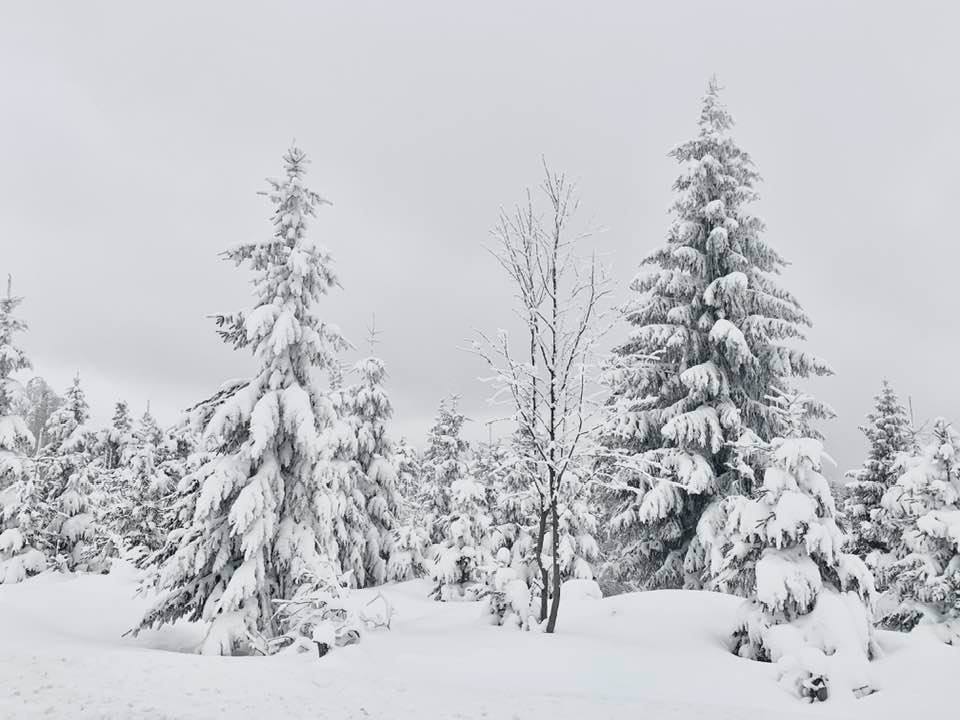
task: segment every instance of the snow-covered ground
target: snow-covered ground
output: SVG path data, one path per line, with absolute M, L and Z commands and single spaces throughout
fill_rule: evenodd
M 872 664 L 872 679 L 879 692 L 865 699 L 839 698 L 817 705 L 804 705 L 776 684 L 774 667 L 736 658 L 725 647 L 727 631 L 734 623 L 738 599 L 713 593 L 669 591 L 633 594 L 600 600 L 568 597 L 562 608 L 558 635 L 524 633 L 485 625 L 478 604 L 440 604 L 425 599 L 427 585 L 417 581 L 383 588 L 396 610 L 392 630 L 368 633 L 361 644 L 338 649 L 321 660 L 312 654 L 232 658 L 191 655 L 201 629 L 186 624 L 133 638 L 121 636 L 138 621 L 146 601 L 134 597 L 135 573 L 123 565 L 109 576 L 44 575 L 13 586 L 0 586 L 0 718 L 271 718 L 497 719 L 698 718 L 747 720 L 781 718 L 910 718 L 922 708 L 932 717 L 952 717 L 956 710 L 956 680 L 960 675 L 960 648 L 948 647 L 922 635 L 881 634 L 884 658 Z

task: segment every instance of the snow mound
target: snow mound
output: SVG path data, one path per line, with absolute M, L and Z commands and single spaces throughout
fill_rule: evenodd
M 478 603 L 436 603 L 428 599 L 430 583 L 414 581 L 356 593 L 384 594 L 395 612 L 391 630 L 366 632 L 362 643 L 341 648 L 319 659 L 316 652 L 268 657 L 208 657 L 191 653 L 204 636 L 204 629 L 186 622 L 134 638 L 122 635 L 137 622 L 150 601 L 135 597 L 137 572 L 119 562 L 110 575 L 60 575 L 48 572 L 18 585 L 0 587 L 0 635 L 5 641 L 0 666 L 5 691 L 0 696 L 1 718 L 265 718 L 377 718 L 403 720 L 431 718 L 553 720 L 654 717 L 659 719 L 766 720 L 773 718 L 893 718 L 915 713 L 919 697 L 932 716 L 951 717 L 953 679 L 960 668 L 960 653 L 932 639 L 881 633 L 885 656 L 871 668 L 878 693 L 862 699 L 805 706 L 777 683 L 777 666 L 738 658 L 730 652 L 730 631 L 735 625 L 740 598 L 707 592 L 657 591 L 598 599 L 587 581 L 565 584 L 557 635 L 509 631 L 486 623 Z

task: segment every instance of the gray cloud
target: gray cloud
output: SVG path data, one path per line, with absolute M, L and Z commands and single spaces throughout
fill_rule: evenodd
M 675 168 L 665 154 L 694 131 L 698 102 L 710 72 L 719 73 L 738 124 L 736 135 L 766 177 L 760 209 L 773 243 L 793 264 L 784 278 L 815 320 L 809 347 L 833 362 L 838 376 L 813 386 L 841 415 L 827 430 L 830 449 L 843 469 L 858 462 L 863 448 L 856 429 L 883 375 L 912 398 L 919 417 L 956 414 L 960 391 L 954 378 L 957 250 L 951 235 L 960 120 L 955 32 L 960 12 L 947 3 L 724 3 L 624 4 L 487 3 L 471 14 L 450 3 L 175 3 L 8 3 L 0 19 L 0 88 L 5 103 L 0 119 L 0 271 L 13 273 L 32 329 L 26 343 L 39 372 L 63 386 L 77 368 L 84 374 L 101 418 L 118 395 L 141 406 L 148 398 L 166 419 L 226 379 L 247 373 L 251 361 L 221 346 L 206 315 L 247 305 L 247 278 L 216 257 L 225 245 L 269 232 L 267 205 L 255 195 L 265 176 L 279 173 L 281 152 L 294 136 L 314 157 L 310 183 L 334 202 L 314 224 L 314 236 L 334 251 L 345 290 L 329 301 L 328 314 L 363 348 L 364 329 L 375 311 L 401 430 L 422 436 L 442 394 L 458 390 L 477 427 L 490 416 L 480 361 L 462 350 L 475 329 L 511 325 L 509 288 L 481 246 L 501 204 L 513 204 L 539 177 L 540 154 L 580 179 L 585 212 L 608 229 L 594 243 L 612 262 L 621 300 L 641 258 L 664 239 Z

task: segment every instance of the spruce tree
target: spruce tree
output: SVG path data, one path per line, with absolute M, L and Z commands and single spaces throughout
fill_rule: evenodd
M 900 455 L 910 449 L 914 439 L 914 433 L 906 411 L 889 383 L 883 379 L 880 391 L 875 397 L 875 408 L 867 416 L 867 424 L 860 427 L 869 444 L 868 456 L 862 467 L 846 474 L 852 480 L 847 483 L 848 495 L 844 503 L 843 510 L 850 527 L 851 539 L 851 551 L 865 559 L 871 552 L 888 553 L 895 539 L 890 534 L 890 529 L 878 521 L 881 499 L 886 491 L 895 483 L 900 473 L 899 463 Z
M 148 407 L 132 432 L 132 440 L 127 449 L 128 460 L 125 476 L 125 491 L 120 503 L 115 506 L 118 512 L 113 524 L 127 556 L 136 564 L 143 564 L 147 557 L 158 550 L 165 540 L 166 530 L 164 519 L 164 498 L 171 488 L 171 479 L 167 477 L 164 465 L 166 458 L 164 434 Z
M 452 481 L 449 490 L 450 513 L 437 525 L 444 529 L 444 535 L 436 549 L 431 569 L 431 577 L 435 584 L 432 597 L 442 601 L 479 599 L 487 574 L 493 570 L 493 558 L 498 549 L 487 508 L 486 494 L 482 485 L 468 472 Z
M 960 435 L 946 420 L 938 419 L 934 424 L 930 438 L 920 451 L 902 459 L 901 476 L 883 495 L 879 521 L 883 525 L 897 527 L 896 538 L 890 550 L 890 561 L 879 568 L 882 584 L 888 588 L 884 598 L 887 609 L 881 622 L 888 629 L 910 630 L 920 623 L 930 624 L 944 641 L 953 644 L 960 643 Z
M 121 400 L 116 403 L 110 427 L 106 431 L 103 442 L 103 450 L 105 470 L 115 470 L 125 463 L 129 459 L 127 452 L 133 441 L 133 423 L 127 402 Z
M 358 485 L 365 498 L 365 515 L 369 520 L 364 564 L 367 584 L 381 584 L 386 580 L 390 533 L 396 527 L 399 508 L 399 498 L 397 486 L 397 470 L 392 443 L 387 434 L 387 424 L 393 413 L 392 406 L 383 386 L 385 371 L 382 361 L 375 357 L 369 357 L 358 362 L 354 369 L 359 381 L 346 389 L 346 414 L 356 438 L 356 470 L 358 474 Z
M 397 468 L 397 483 L 399 493 L 405 504 L 417 506 L 413 501 L 419 495 L 422 479 L 422 461 L 421 454 L 405 437 L 401 437 L 397 443 L 394 452 L 394 456 Z
M 429 538 L 425 528 L 423 505 L 419 502 L 422 474 L 420 453 L 405 438 L 401 438 L 394 449 L 398 492 L 397 525 L 389 536 L 387 550 L 387 580 L 400 582 L 424 575 L 427 571 Z
M 31 364 L 23 351 L 15 342 L 16 335 L 26 330 L 26 324 L 14 315 L 23 298 L 12 296 L 11 282 L 8 277 L 7 295 L 0 299 L 0 583 L 17 582 L 44 569 L 47 564 L 42 550 L 44 539 L 42 533 L 43 513 L 41 508 L 42 500 L 28 455 L 34 447 L 34 439 L 24 420 L 16 411 L 17 404 L 23 394 L 23 387 L 13 376 L 18 372 L 30 368 Z
M 454 395 L 441 401 L 440 407 L 434 424 L 429 431 L 427 443 L 422 462 L 423 479 L 420 500 L 423 510 L 424 523 L 432 544 L 441 542 L 446 538 L 447 526 L 452 509 L 452 487 L 456 481 L 467 476 L 469 465 L 469 444 L 460 435 L 466 418 L 457 408 L 458 396 Z
M 93 497 L 97 524 L 100 530 L 95 537 L 96 550 L 94 563 L 103 568 L 108 568 L 113 559 L 119 557 L 126 547 L 125 536 L 128 530 L 129 512 L 136 503 L 131 463 L 136 443 L 132 420 L 127 401 L 116 401 L 110 425 L 98 434 L 98 451 L 88 465 L 87 472 L 93 487 Z
M 49 418 L 44 429 L 44 436 L 47 443 L 41 452 L 41 474 L 52 517 L 47 528 L 51 536 L 48 544 L 51 556 L 58 567 L 70 571 L 86 568 L 92 551 L 92 543 L 97 533 L 91 469 L 96 442 L 95 435 L 86 424 L 89 419 L 89 407 L 77 375 L 64 397 L 64 402 Z
M 748 209 L 757 197 L 759 177 L 751 159 L 731 138 L 732 117 L 721 103 L 715 78 L 703 99 L 697 137 L 676 147 L 670 154 L 684 169 L 674 185 L 673 221 L 665 245 L 643 260 L 651 270 L 640 274 L 631 286 L 635 296 L 624 312 L 631 333 L 615 350 L 605 376 L 611 392 L 605 442 L 615 456 L 609 529 L 615 539 L 613 574 L 637 586 L 659 587 L 699 586 L 702 581 L 704 549 L 696 537 L 698 522 L 718 497 L 751 491 L 751 474 L 735 463 L 732 445 L 747 430 L 767 441 L 785 431 L 769 399 L 777 391 L 790 392 L 795 379 L 831 373 L 826 364 L 796 347 L 810 321 L 795 298 L 773 279 L 787 263 L 763 238 L 764 224 Z M 832 415 L 827 406 L 812 401 L 806 409 L 808 420 Z
M 217 318 L 225 342 L 251 351 L 259 367 L 251 380 L 230 384 L 197 411 L 206 416 L 203 444 L 209 458 L 180 484 L 194 498 L 180 500 L 181 506 L 193 508 L 188 526 L 176 537 L 177 549 L 161 566 L 158 578 L 159 600 L 143 619 L 141 628 L 172 622 L 184 617 L 209 623 L 202 652 L 226 654 L 260 647 L 278 634 L 275 601 L 292 599 L 302 585 L 321 575 L 338 554 L 333 528 L 338 510 L 318 466 L 324 461 L 320 433 L 336 421 L 330 398 L 318 387 L 313 373 L 333 368 L 336 353 L 347 346 L 337 329 L 320 318 L 316 306 L 337 283 L 329 253 L 306 239 L 307 224 L 324 200 L 303 183 L 308 158 L 294 146 L 285 154 L 285 178 L 271 181 L 266 195 L 274 206 L 272 237 L 233 246 L 224 255 L 236 265 L 248 264 L 254 275 L 255 306 L 248 312 Z

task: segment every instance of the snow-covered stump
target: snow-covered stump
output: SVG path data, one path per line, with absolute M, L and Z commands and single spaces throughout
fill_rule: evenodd
M 820 472 L 825 453 L 819 440 L 808 438 L 776 438 L 765 452 L 767 465 L 759 494 L 754 498 L 738 497 L 727 500 L 726 552 L 716 581 L 721 588 L 744 587 L 748 592 L 734 636 L 734 652 L 745 658 L 777 663 L 782 684 L 808 700 L 822 700 L 841 691 L 862 695 L 870 690 L 868 663 L 876 653 L 872 624 L 874 593 L 872 574 L 858 557 L 841 552 L 846 538 L 836 524 L 834 503 L 828 482 Z

